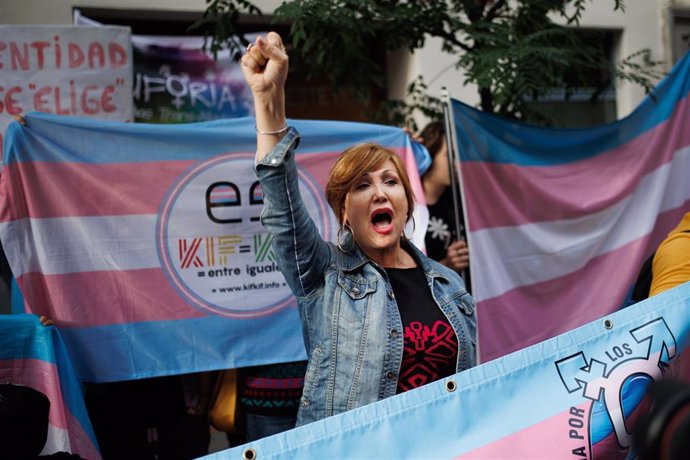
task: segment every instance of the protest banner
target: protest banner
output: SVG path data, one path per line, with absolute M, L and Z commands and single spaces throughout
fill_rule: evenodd
M 133 35 L 132 40 L 134 75 L 134 83 L 133 92 L 136 121 L 148 123 L 183 123 L 228 118 L 239 118 L 253 115 L 253 102 L 251 93 L 243 77 L 239 62 L 239 56 L 232 54 L 227 50 L 221 50 L 215 58 L 210 52 L 202 51 L 204 37 L 173 37 Z M 253 41 L 258 34 L 245 34 L 246 40 Z
M 50 408 L 48 420 L 48 437 L 41 455 L 47 455 L 57 452 L 68 452 L 76 454 L 83 458 L 96 460 L 101 458 L 95 436 L 84 403 L 82 392 L 67 351 L 59 333 L 55 327 L 43 326 L 35 315 L 0 315 L 0 382 L 28 386 L 46 395 L 50 401 Z M 0 452 L 7 452 L 5 440 L 0 448 Z
M 259 221 L 263 198 L 253 170 L 256 136 L 253 118 L 175 125 L 115 123 L 35 113 L 27 115 L 25 127 L 13 122 L 8 129 L 4 155 L 5 167 L 0 180 L 0 239 L 25 300 L 25 311 L 46 315 L 56 321 L 72 354 L 80 379 L 101 382 L 300 360 L 306 356 L 295 301 L 275 263 L 269 237 Z M 371 124 L 290 120 L 303 136 L 296 156 L 303 198 L 324 239 L 333 240 L 338 227 L 325 199 L 325 183 L 334 160 L 347 146 L 367 139 L 396 150 L 405 160 L 418 201 L 424 199 L 409 138 L 401 129 Z M 422 247 L 426 221 L 417 213 L 415 242 Z M 421 201 L 416 212 L 425 210 Z
M 0 147 L 5 129 L 13 119 L 13 115 L 19 115 L 34 111 L 64 115 L 82 116 L 121 121 L 133 121 L 132 90 L 132 63 L 129 27 L 85 27 L 34 25 L 0 25 Z
M 239 55 L 224 49 L 214 54 L 203 50 L 205 41 L 203 36 L 172 36 L 132 35 L 134 83 L 133 93 L 135 121 L 146 123 L 185 123 L 227 118 L 235 118 L 253 115 L 253 106 L 251 93 L 243 78 L 239 64 Z M 79 9 L 74 9 L 73 22 L 75 26 L 102 26 L 103 24 L 83 15 Z M 254 41 L 258 33 L 244 34 L 244 40 Z M 242 38 L 236 35 L 231 38 L 242 48 Z
M 678 374 L 682 359 L 686 361 L 690 335 L 690 282 L 566 333 L 454 375 L 393 397 L 241 446 L 207 456 L 205 460 L 256 459 L 412 459 L 546 459 L 550 460 L 585 459 L 623 460 L 631 457 L 631 437 L 637 418 L 645 410 L 647 389 L 652 382 Z
M 478 315 L 479 347 L 483 363 L 572 329 L 621 308 L 643 262 L 690 208 L 690 115 L 690 57 L 686 56 L 631 115 L 615 123 L 579 129 L 558 129 L 529 126 L 476 110 L 457 101 L 452 101 L 454 133 L 461 165 L 461 178 L 470 253 L 470 269 Z

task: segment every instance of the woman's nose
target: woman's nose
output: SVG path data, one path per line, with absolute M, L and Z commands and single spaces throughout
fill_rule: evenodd
M 388 197 L 387 196 L 384 191 L 382 184 L 375 184 L 373 188 L 374 196 L 376 200 L 386 199 Z

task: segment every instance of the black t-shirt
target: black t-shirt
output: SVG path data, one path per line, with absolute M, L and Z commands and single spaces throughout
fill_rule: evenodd
M 425 238 L 425 244 L 428 257 L 434 260 L 439 261 L 445 258 L 447 254 L 447 248 L 452 242 L 458 240 L 458 236 L 455 226 L 455 221 L 453 200 L 451 188 L 447 187 L 436 203 L 432 205 L 428 205 L 429 217 L 429 222 Z M 469 293 L 471 285 L 469 269 L 465 269 L 460 272 Z M 460 234 L 464 239 L 465 229 L 465 225 L 463 213 L 460 211 Z
M 386 269 L 396 298 L 402 321 L 404 334 L 404 345 L 403 358 L 399 376 L 397 392 L 400 393 L 440 379 L 456 373 L 458 343 L 456 335 L 444 314 L 434 301 L 424 274 L 420 267 L 408 269 Z
M 455 227 L 454 209 L 451 189 L 449 186 L 440 197 L 436 203 L 427 206 L 429 213 L 429 221 L 425 238 L 425 244 L 428 257 L 434 260 L 439 261 L 446 257 L 447 249 L 452 242 L 458 240 L 458 236 Z M 461 213 L 460 217 L 461 233 L 464 233 L 464 226 L 463 217 Z

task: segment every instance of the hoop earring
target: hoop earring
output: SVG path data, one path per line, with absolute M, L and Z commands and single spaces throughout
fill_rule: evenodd
M 336 245 L 339 250 L 344 253 L 349 252 L 354 246 L 354 235 L 351 228 L 348 223 L 343 223 L 338 230 L 336 237 Z M 350 233 L 353 239 L 353 246 L 346 251 L 341 244 L 345 241 L 340 241 L 347 235 L 342 235 L 347 232 Z
M 412 234 L 413 236 L 416 230 L 416 223 L 414 217 L 414 215 L 409 216 L 411 217 L 413 226 L 413 230 Z M 411 241 L 411 237 L 409 237 L 405 234 L 405 230 L 406 230 L 404 227 L 402 237 L 409 241 Z

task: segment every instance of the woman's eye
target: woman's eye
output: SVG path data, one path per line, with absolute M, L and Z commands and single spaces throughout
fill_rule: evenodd
M 356 186 L 357 191 L 358 190 L 365 189 L 370 184 L 366 183 L 361 183 Z
M 397 180 L 393 179 L 388 179 L 385 183 L 388 185 L 397 185 Z

